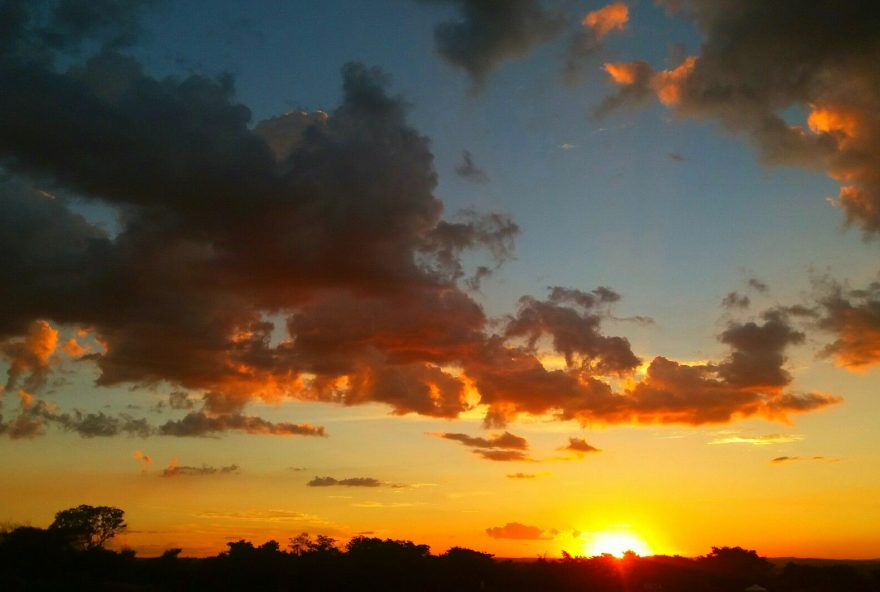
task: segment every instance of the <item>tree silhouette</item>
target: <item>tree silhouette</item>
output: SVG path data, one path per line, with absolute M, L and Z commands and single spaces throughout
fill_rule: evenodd
M 336 541 L 331 537 L 324 535 L 317 535 L 317 538 L 313 540 L 308 532 L 303 532 L 295 537 L 289 538 L 289 543 L 288 548 L 293 555 L 300 556 L 310 553 L 315 554 L 338 554 L 339 550 L 336 546 Z
M 124 521 L 124 511 L 118 508 L 103 506 L 96 507 L 84 504 L 79 506 L 58 512 L 48 530 L 58 532 L 66 536 L 71 544 L 78 548 L 88 550 L 102 547 L 107 542 L 127 527 Z
M 561 559 L 543 557 L 533 561 L 511 561 L 462 547 L 453 547 L 439 555 L 432 555 L 429 546 L 402 540 L 356 537 L 341 547 L 330 536 L 302 534 L 292 537 L 286 552 L 275 539 L 259 544 L 243 539 L 226 543 L 228 549 L 211 558 L 179 558 L 180 548 L 167 549 L 160 557 L 139 558 L 129 549 L 111 551 L 100 547 L 125 527 L 122 510 L 106 507 L 80 506 L 59 512 L 48 530 L 27 526 L 0 529 L 0 590 L 139 590 L 145 592 L 176 590 L 221 592 L 243 590 L 314 592 L 535 592 L 654 592 L 740 592 L 756 585 L 776 592 L 880 592 L 879 562 L 791 562 L 779 568 L 753 550 L 736 547 L 713 547 L 710 553 L 695 558 L 656 555 L 643 557 L 628 552 L 621 559 L 608 554 L 592 557 L 574 557 L 564 552 Z

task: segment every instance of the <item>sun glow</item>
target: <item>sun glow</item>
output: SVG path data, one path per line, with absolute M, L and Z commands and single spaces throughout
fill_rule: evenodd
M 609 554 L 618 557 L 622 557 L 626 551 L 632 551 L 641 556 L 652 555 L 653 552 L 646 542 L 637 534 L 628 532 L 598 532 L 589 536 L 587 541 L 584 546 L 584 555 L 590 557 L 605 554 Z

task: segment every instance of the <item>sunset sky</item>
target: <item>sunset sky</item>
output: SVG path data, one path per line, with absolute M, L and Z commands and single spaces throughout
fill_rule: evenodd
M 124 508 L 129 530 L 113 542 L 147 556 L 180 546 L 186 555 L 216 554 L 231 540 L 286 540 L 304 531 L 345 541 L 358 534 L 428 543 L 435 553 L 460 545 L 506 557 L 614 552 L 625 546 L 643 553 L 702 555 L 713 546 L 744 546 L 767 556 L 880 558 L 880 89 L 880 6 L 866 0 L 634 0 L 609 4 L 585 0 L 99 0 L 0 0 L 0 451 L 0 524 L 47 526 L 57 511 L 83 503 Z

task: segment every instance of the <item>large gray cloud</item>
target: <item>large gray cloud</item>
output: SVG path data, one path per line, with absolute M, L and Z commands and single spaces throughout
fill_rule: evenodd
M 526 296 L 515 313 L 494 324 L 462 285 L 486 275 L 484 266 L 469 281 L 463 253 L 482 248 L 497 266 L 511 255 L 518 226 L 504 214 L 467 211 L 444 218 L 429 139 L 408 124 L 406 101 L 389 93 L 386 74 L 356 63 L 342 68 L 342 103 L 330 112 L 288 113 L 252 127 L 250 110 L 236 101 L 232 79 L 198 76 L 154 78 L 120 49 L 136 27 L 117 23 L 137 13 L 138 3 L 119 3 L 120 16 L 108 19 L 85 10 L 81 26 L 56 43 L 46 37 L 69 3 L 48 3 L 36 11 L 34 3 L 17 3 L 4 24 L 9 35 L 0 62 L 0 160 L 6 172 L 0 183 L 0 351 L 11 363 L 7 387 L 39 389 L 51 369 L 56 325 L 89 326 L 99 348 L 84 358 L 98 364 L 100 385 L 168 383 L 174 389 L 203 393 L 204 406 L 149 430 L 169 435 L 209 435 L 234 430 L 248 433 L 322 435 L 322 427 L 270 422 L 242 412 L 249 401 L 303 398 L 351 405 L 379 401 L 395 412 L 454 418 L 479 402 L 488 406 L 487 425 L 500 425 L 524 412 L 584 420 L 700 423 L 753 415 L 775 416 L 820 407 L 832 400 L 781 393 L 787 381 L 782 348 L 797 344 L 790 334 L 763 351 L 752 350 L 748 336 L 733 331 L 722 339 L 733 349 L 728 359 L 698 369 L 657 357 L 643 382 L 616 394 L 607 378 L 633 375 L 640 363 L 625 337 L 607 335 L 603 327 L 620 296 L 605 287 L 590 292 L 554 287 L 545 300 Z M 38 433 L 47 422 L 87 435 L 140 434 L 136 418 L 36 410 L 35 404 L 4 424 L 6 432 Z M 100 204 L 118 215 L 118 231 L 108 233 L 76 212 L 76 199 Z M 528 21 L 538 4 L 511 2 L 499 23 L 531 30 L 543 21 Z M 552 370 L 541 359 L 541 340 L 549 340 L 566 367 Z M 469 16 L 489 17 L 500 9 L 494 4 L 461 3 Z M 506 42 L 489 46 L 488 65 L 511 50 Z M 516 456 L 516 451 L 484 449 L 485 457 Z M 764 378 L 754 385 L 742 377 L 758 372 Z M 68 50 L 96 46 L 81 58 Z

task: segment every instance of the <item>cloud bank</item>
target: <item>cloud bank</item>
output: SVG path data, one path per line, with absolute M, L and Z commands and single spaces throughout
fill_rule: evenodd
M 491 268 L 468 269 L 469 252 L 480 251 L 497 267 L 511 256 L 519 227 L 505 213 L 467 211 L 447 217 L 434 191 L 438 183 L 429 140 L 409 124 L 405 100 L 390 94 L 387 74 L 355 62 L 342 68 L 342 100 L 333 111 L 291 112 L 254 125 L 249 109 L 236 100 L 234 81 L 228 76 L 151 77 L 123 48 L 135 38 L 139 4 L 110 13 L 85 12 L 73 22 L 58 5 L 41 12 L 21 2 L 0 45 L 0 209 L 0 279 L 5 291 L 0 317 L 0 352 L 9 363 L 5 391 L 35 392 L 42 388 L 57 356 L 59 327 L 89 327 L 98 348 L 90 354 L 68 347 L 99 371 L 98 385 L 160 385 L 202 395 L 199 408 L 187 395 L 172 395 L 168 405 L 187 414 L 157 426 L 131 416 L 59 411 L 42 401 L 21 402 L 16 418 L 0 422 L 0 431 L 14 437 L 31 437 L 51 424 L 87 437 L 117 435 L 211 436 L 233 431 L 251 434 L 323 436 L 323 427 L 261 419 L 243 411 L 253 401 L 311 400 L 348 405 L 382 402 L 394 413 L 454 418 L 480 404 L 488 409 L 484 425 L 500 428 L 524 413 L 592 423 L 723 423 L 750 416 L 781 420 L 837 402 L 832 395 L 791 391 L 786 352 L 806 339 L 783 312 L 768 313 L 750 322 L 731 322 L 718 338 L 728 352 L 721 360 L 690 366 L 658 355 L 644 364 L 626 337 L 608 334 L 605 326 L 621 296 L 605 286 L 588 291 L 552 286 L 545 297 L 523 296 L 514 313 L 492 320 L 465 287 Z M 455 0 L 464 20 L 437 30 L 443 52 L 479 79 L 501 62 L 555 33 L 557 17 L 535 2 L 486 3 Z M 674 74 L 650 75 L 650 87 L 675 104 L 688 105 L 687 82 L 701 58 Z M 85 200 L 115 212 L 119 229 L 110 234 L 77 212 L 76 201 Z M 616 7 L 589 18 L 586 27 L 601 37 L 624 26 L 629 14 Z M 476 453 L 489 460 L 528 460 L 524 447 L 475 447 Z M 624 87 L 638 85 L 642 75 L 620 67 L 615 74 Z M 548 348 L 565 360 L 565 368 L 548 368 L 540 360 Z M 825 325 L 846 332 L 828 305 Z M 865 350 L 841 340 L 833 353 Z M 857 309 L 867 302 L 847 295 Z

